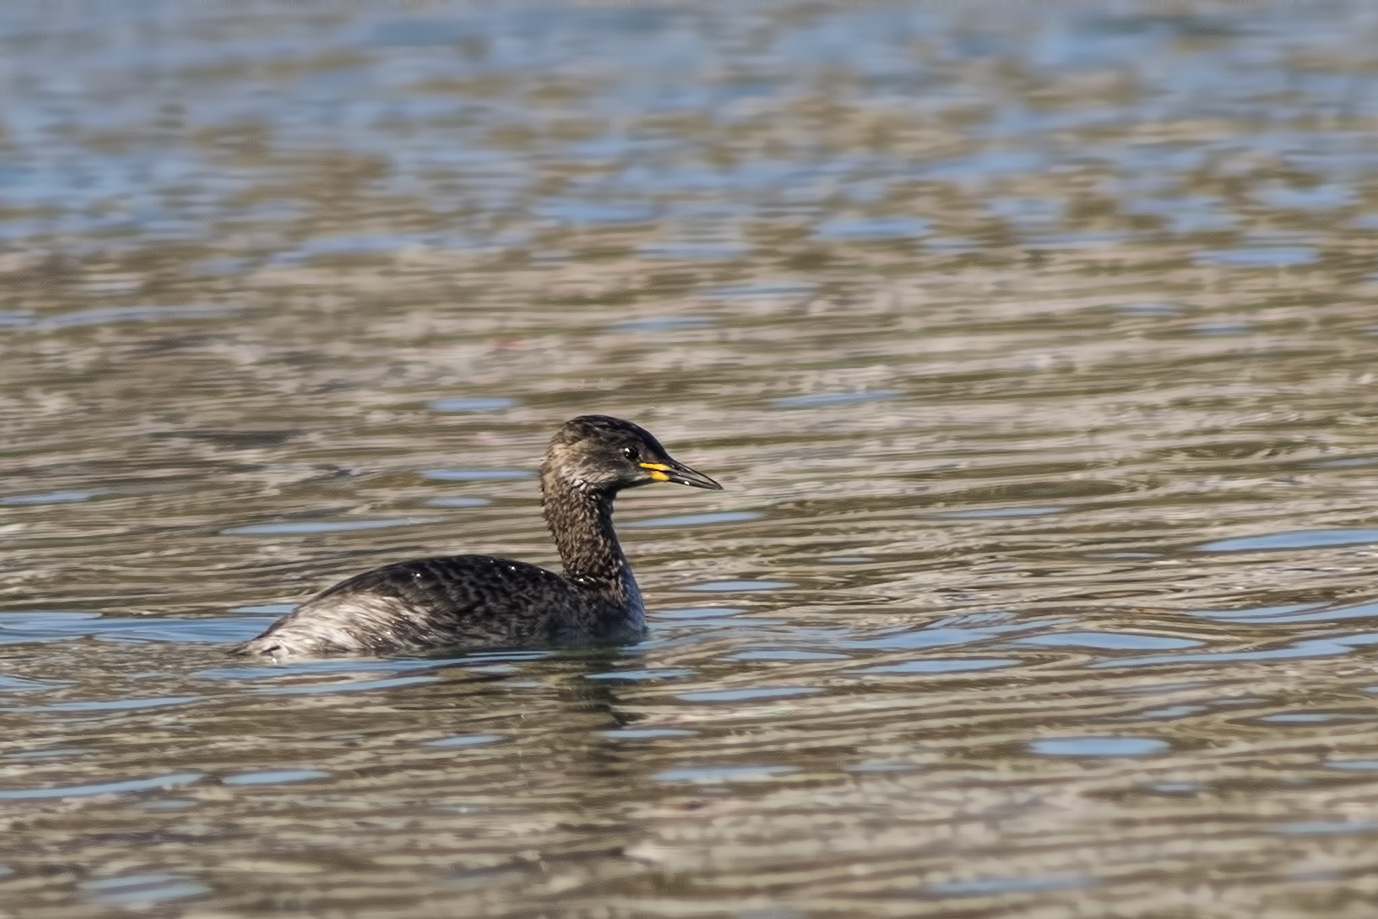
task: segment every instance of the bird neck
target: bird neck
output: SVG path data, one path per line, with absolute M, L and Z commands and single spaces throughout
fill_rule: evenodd
M 542 489 L 544 514 L 562 560 L 566 577 L 579 585 L 614 594 L 619 601 L 639 600 L 639 594 L 628 563 L 617 538 L 612 523 L 613 497 L 611 493 L 591 490 L 572 484 L 548 470 L 542 470 Z

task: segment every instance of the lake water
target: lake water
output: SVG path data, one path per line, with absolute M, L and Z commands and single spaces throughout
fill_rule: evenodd
M 0 915 L 20 917 L 689 917 L 693 919 L 1370 917 L 1378 898 L 1378 10 L 1364 3 L 846 3 L 288 4 L 112 2 L 14 5 L 0 12 L 0 472 Z M 534 465 L 561 420 L 593 410 L 638 420 L 725 491 L 649 488 L 624 495 L 617 517 L 651 609 L 652 637 L 633 648 L 259 665 L 224 654 L 315 590 L 372 564 L 423 554 L 481 551 L 556 564 L 538 509 Z

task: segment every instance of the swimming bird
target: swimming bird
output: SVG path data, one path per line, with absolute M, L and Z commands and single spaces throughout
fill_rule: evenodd
M 711 478 L 671 458 L 654 436 L 634 423 L 603 415 L 583 415 L 567 421 L 552 438 L 540 468 L 543 513 L 563 563 L 563 574 L 523 562 L 481 555 L 444 556 L 399 562 L 360 573 L 307 600 L 255 638 L 234 648 L 234 653 L 279 658 L 349 653 L 376 654 L 419 652 L 447 648 L 539 647 L 574 642 L 619 642 L 640 639 L 646 628 L 642 596 L 612 526 L 614 496 L 623 489 L 660 482 L 717 490 L 722 487 Z

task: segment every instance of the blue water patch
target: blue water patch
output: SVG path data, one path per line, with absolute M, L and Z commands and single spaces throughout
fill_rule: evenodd
M 89 612 L 49 611 L 10 611 L 0 613 L 0 631 L 26 632 L 44 631 L 65 636 L 73 634 L 85 634 L 89 627 L 90 620 L 100 619 L 100 614 Z
M 306 534 L 355 531 L 407 526 L 431 522 L 435 518 L 395 518 L 391 519 L 318 521 L 293 521 L 228 528 L 220 531 L 222 535 L 265 535 Z
M 649 740 L 695 736 L 696 732 L 683 729 L 661 728 L 619 728 L 601 732 L 601 736 L 616 740 Z
M 450 496 L 448 497 L 438 497 L 429 499 L 424 503 L 428 506 L 456 508 L 476 507 L 485 506 L 491 503 L 488 499 L 473 497 Z
M 745 300 L 764 299 L 795 299 L 811 295 L 815 290 L 815 285 L 799 283 L 779 283 L 775 284 L 752 284 L 732 285 L 708 288 L 701 291 L 701 296 L 712 299 Z
M 1378 644 L 1378 635 L 1361 635 L 1338 638 L 1301 640 L 1280 648 L 1235 652 L 1208 652 L 1192 654 L 1167 654 L 1092 663 L 1091 667 L 1122 667 L 1188 663 L 1200 664 L 1207 661 L 1213 664 L 1235 661 L 1255 661 L 1281 659 L 1330 657 L 1348 654 L 1352 647 L 1369 644 Z
M 792 686 L 794 687 L 765 687 L 722 690 L 709 690 L 688 692 L 679 694 L 675 698 L 690 702 L 734 702 L 793 697 L 813 694 L 819 691 L 816 687 Z
M 621 524 L 624 529 L 647 528 L 668 528 L 698 526 L 713 524 L 756 520 L 762 518 L 760 513 L 745 511 L 678 515 L 642 520 Z
M 181 619 L 165 617 L 155 617 L 135 629 L 114 631 L 108 634 L 103 630 L 97 633 L 97 637 L 119 641 L 149 641 L 219 643 L 243 642 L 256 635 L 264 628 L 265 622 L 257 617 L 238 617 L 216 616 L 196 619 Z M 290 611 L 295 605 L 284 604 Z
M 695 671 L 683 668 L 670 668 L 652 668 L 631 670 L 611 671 L 586 675 L 584 679 L 595 680 L 638 682 L 680 678 L 694 675 Z
M 963 674 L 970 672 L 985 670 L 994 670 L 1001 667 L 1010 667 L 1021 662 L 1010 657 L 946 657 L 930 660 L 905 660 L 895 664 L 877 664 L 872 667 L 862 667 L 848 672 L 855 674 Z
M 683 767 L 665 770 L 651 776 L 656 781 L 671 783 L 715 783 L 735 781 L 760 781 L 795 772 L 797 768 L 788 766 L 744 765 L 740 766 L 719 766 Z
M 837 218 L 825 221 L 815 229 L 814 235 L 820 238 L 846 240 L 913 238 L 924 235 L 929 229 L 929 224 L 920 218 L 891 216 L 867 218 Z
M 1085 648 L 1100 650 L 1171 650 L 1198 647 L 1203 642 L 1195 640 L 1162 636 L 1115 632 L 1084 631 L 1080 632 L 1061 632 L 1015 639 L 1013 643 L 1039 646 Z
M 1049 160 L 1049 154 L 1043 151 L 1023 148 L 1019 149 L 987 149 L 962 157 L 931 161 L 921 167 L 918 172 L 937 179 L 966 180 L 1040 172 L 1044 170 Z
M 516 399 L 499 397 L 472 397 L 466 398 L 437 399 L 429 403 L 428 408 L 435 411 L 450 413 L 475 413 L 499 411 L 513 408 L 520 404 Z
M 1351 468 L 1366 467 L 1378 464 L 1378 458 L 1370 456 L 1363 456 L 1359 457 L 1346 457 L 1312 462 L 1307 464 L 1309 468 Z
M 291 783 L 330 777 L 330 773 L 317 769 L 279 769 L 242 773 L 226 776 L 221 779 L 222 783 L 228 785 L 251 785 Z
M 68 759 L 90 755 L 96 752 L 93 748 L 83 747 L 51 747 L 45 749 L 21 750 L 6 753 L 6 758 L 15 761 L 36 761 Z
M 849 659 L 847 655 L 837 653 L 788 649 L 760 649 L 736 652 L 727 656 L 726 660 L 750 661 L 755 660 L 778 661 L 806 661 L 845 660 Z
M 8 496 L 0 499 L 0 504 L 17 505 L 36 505 L 74 503 L 82 502 L 97 496 L 99 492 L 76 490 L 64 490 L 42 493 Z
M 695 328 L 701 328 L 716 324 L 717 320 L 708 316 L 687 315 L 685 316 L 665 316 L 645 317 L 617 322 L 609 326 L 610 330 L 618 332 L 661 332 Z
M 1359 618 L 1365 619 L 1378 616 L 1378 602 L 1366 601 L 1358 604 L 1343 606 L 1329 606 L 1322 604 L 1294 604 L 1230 610 L 1192 610 L 1191 615 L 1221 621 L 1257 624 L 1284 624 L 1314 622 L 1325 622 Z
M 952 659 L 948 658 L 908 661 L 890 664 L 884 664 L 848 671 L 853 673 L 864 674 L 927 674 L 969 672 L 1001 668 L 1016 665 L 1020 661 L 1010 658 L 974 658 Z
M 237 613 L 242 613 L 277 617 L 285 614 L 294 609 L 295 605 L 286 603 L 276 603 L 274 604 L 260 604 L 235 607 L 231 611 Z
M 447 18 L 425 17 L 387 19 L 378 23 L 365 41 L 371 46 L 394 47 L 452 46 L 466 38 L 483 34 L 483 27 L 477 21 L 463 17 Z
M 160 903 L 203 895 L 212 892 L 209 887 L 194 879 L 179 875 L 159 873 L 147 873 L 83 881 L 78 887 L 94 899 L 110 906 L 123 907 Z
M 218 320 L 237 313 L 237 307 L 229 306 L 107 306 L 92 310 L 81 310 L 45 317 L 36 323 L 37 327 L 51 329 L 84 327 L 82 325 L 108 325 L 114 322 L 161 322 L 169 320 Z
M 1032 741 L 1027 748 L 1036 755 L 1067 757 L 1122 757 L 1150 755 L 1169 750 L 1169 744 L 1161 739 L 1129 737 L 1083 736 L 1085 737 L 1047 738 Z
M 1191 332 L 1198 335 L 1207 336 L 1223 336 L 1247 334 L 1252 330 L 1251 324 L 1244 322 L 1219 321 L 1197 324 L 1191 328 Z
M 498 742 L 504 739 L 501 735 L 491 734 L 462 734 L 425 742 L 423 745 L 429 747 L 458 748 L 482 746 Z
M 7 692 L 26 692 L 47 690 L 67 685 L 71 685 L 71 681 L 65 680 L 34 680 L 0 674 L 0 690 Z M 17 754 L 5 754 L 12 757 Z
M 0 789 L 0 800 L 46 799 L 143 792 L 189 784 L 204 778 L 204 774 L 197 772 L 183 772 L 166 774 L 147 778 L 114 780 L 107 782 L 33 789 Z
M 1174 304 L 1159 302 L 1138 302 L 1117 305 L 1115 310 L 1128 315 L 1141 315 L 1145 316 L 1170 315 L 1180 312 L 1180 307 Z
M 103 641 L 124 642 L 157 641 L 190 642 L 214 642 L 240 640 L 249 637 L 262 622 L 246 623 L 244 619 L 219 617 L 188 619 L 169 617 L 104 617 L 94 613 L 36 611 L 0 613 L 0 644 L 71 640 L 75 638 L 93 637 Z
M 1280 724 L 1319 724 L 1361 721 L 1372 721 L 1372 716 L 1367 714 L 1353 713 L 1319 712 L 1282 712 L 1263 716 L 1257 719 L 1261 722 Z
M 447 481 L 505 481 L 531 478 L 534 474 L 528 470 L 516 469 L 433 469 L 421 473 L 425 478 L 434 480 Z
M 889 400 L 902 395 L 899 390 L 881 390 L 839 393 L 822 393 L 779 398 L 772 400 L 771 404 L 780 407 L 806 407 L 836 405 Z
M 1317 251 L 1310 247 L 1258 247 L 1202 251 L 1195 254 L 1195 259 L 1199 264 L 1236 267 L 1283 267 L 1308 264 L 1314 262 L 1318 257 Z
M 1088 886 L 1088 878 L 1075 875 L 1058 875 L 1039 877 L 1005 877 L 943 882 L 926 885 L 922 890 L 927 894 L 941 896 L 986 896 L 994 894 L 1019 893 L 1031 893 L 1079 888 Z
M 1021 627 L 1017 625 L 997 623 L 983 628 L 954 627 L 937 625 L 919 629 L 890 631 L 870 638 L 841 640 L 836 643 L 838 647 L 854 649 L 866 649 L 889 651 L 942 647 L 967 644 L 987 639 Z
M 1355 528 L 1351 529 L 1333 529 L 1290 531 L 1247 537 L 1234 538 L 1210 542 L 1197 547 L 1197 551 L 1210 552 L 1231 552 L 1292 549 L 1301 549 L 1366 544 L 1378 542 L 1378 529 Z
M 787 582 L 763 580 L 721 580 L 686 586 L 683 590 L 705 592 L 724 592 L 763 591 L 790 588 L 796 586 L 791 582 Z
M 281 251 L 273 255 L 268 264 L 279 267 L 298 265 L 319 257 L 338 256 L 391 256 L 408 249 L 431 249 L 443 251 L 476 249 L 497 244 L 516 244 L 522 240 L 509 236 L 495 237 L 480 241 L 474 238 L 452 233 L 434 234 L 367 234 L 318 237 L 305 240 L 294 249 Z
M 539 217 L 567 224 L 605 225 L 648 222 L 655 218 L 656 210 L 651 204 L 639 201 L 620 202 L 587 200 L 566 198 L 547 200 L 538 207 L 537 212 Z
M 233 315 L 238 311 L 237 307 L 214 305 L 194 306 L 181 306 L 107 307 L 77 311 L 46 317 L 34 324 L 41 328 L 55 329 L 138 321 L 153 321 L 157 322 L 179 319 L 218 319 Z
M 868 761 L 846 766 L 844 771 L 856 773 L 889 773 L 915 771 L 916 764 L 902 761 L 892 761 L 881 760 L 877 761 Z
M 505 650 L 501 651 L 487 651 L 464 653 L 459 656 L 447 659 L 435 658 L 436 662 L 444 662 L 469 665 L 478 665 L 473 668 L 477 670 L 492 664 L 516 663 L 546 659 L 552 656 L 554 652 L 550 650 Z
M 1338 820 L 1334 821 L 1297 821 L 1274 824 L 1270 828 L 1273 832 L 1285 835 L 1303 835 L 1308 836 L 1321 835 L 1365 834 L 1378 832 L 1378 821 L 1364 820 L 1355 821 Z

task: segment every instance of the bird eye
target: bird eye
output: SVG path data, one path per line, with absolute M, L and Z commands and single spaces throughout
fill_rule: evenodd
M 638 460 L 640 456 L 640 452 L 638 448 L 634 446 L 627 446 L 622 449 L 622 454 L 628 459 L 634 461 Z

